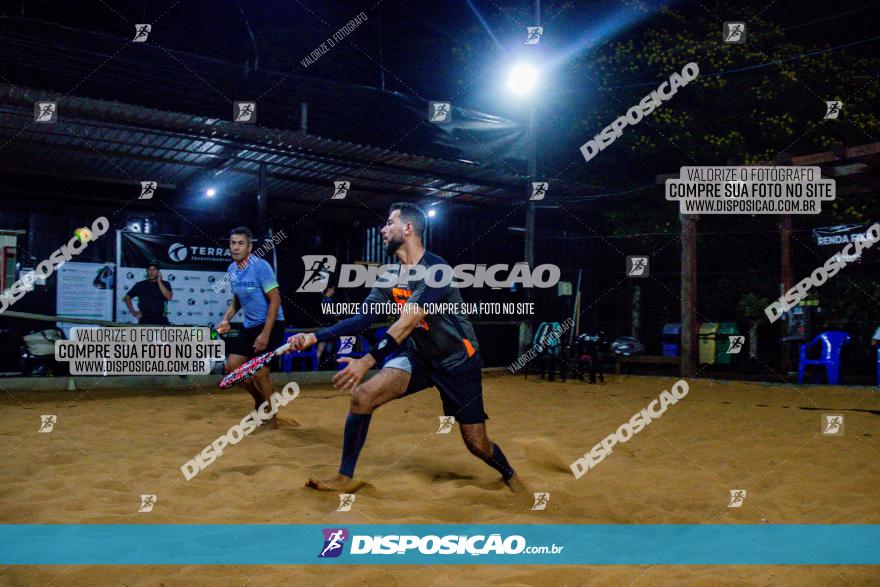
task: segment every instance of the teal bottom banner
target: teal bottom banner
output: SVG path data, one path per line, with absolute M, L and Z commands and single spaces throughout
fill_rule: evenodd
M 432 564 L 624 565 L 629 564 L 777 564 L 880 565 L 880 525 L 382 525 L 97 525 L 0 525 L 0 564 L 80 564 L 84 565 L 203 564 Z

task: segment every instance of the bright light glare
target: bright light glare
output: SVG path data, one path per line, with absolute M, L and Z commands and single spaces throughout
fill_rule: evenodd
M 513 67 L 510 72 L 507 79 L 507 84 L 510 90 L 516 94 L 523 95 L 530 93 L 537 83 L 538 77 L 538 71 L 534 66 L 527 64 L 520 64 Z
M 435 217 L 436 215 L 436 210 L 432 209 L 430 209 L 429 211 L 428 209 L 427 215 L 430 217 Z
M 216 189 L 212 188 L 208 188 L 205 193 L 207 197 L 214 197 L 216 194 Z

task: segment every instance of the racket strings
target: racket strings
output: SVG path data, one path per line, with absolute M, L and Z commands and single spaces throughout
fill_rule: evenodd
M 261 368 L 266 363 L 275 355 L 270 352 L 250 360 L 229 373 L 220 383 L 220 388 L 226 388 L 245 379 Z

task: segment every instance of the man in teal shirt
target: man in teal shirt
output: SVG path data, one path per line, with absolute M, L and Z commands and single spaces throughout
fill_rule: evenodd
M 233 260 L 228 269 L 232 294 L 232 300 L 222 320 L 215 329 L 222 335 L 230 331 L 230 321 L 240 308 L 244 316 L 244 322 L 238 336 L 226 340 L 226 369 L 229 373 L 248 360 L 281 345 L 284 337 L 284 317 L 278 283 L 272 267 L 265 260 L 251 256 L 253 235 L 249 229 L 242 226 L 231 230 L 229 248 Z M 273 392 L 268 367 L 259 371 L 243 384 L 253 398 L 257 409 L 264 401 L 268 401 Z M 272 428 L 278 427 L 274 417 L 266 424 Z

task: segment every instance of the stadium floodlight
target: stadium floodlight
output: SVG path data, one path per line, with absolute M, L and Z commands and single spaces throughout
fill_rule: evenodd
M 522 63 L 514 66 L 510 71 L 507 78 L 507 87 L 514 93 L 518 95 L 525 95 L 531 93 L 537 83 L 539 75 L 537 68 L 530 64 Z

